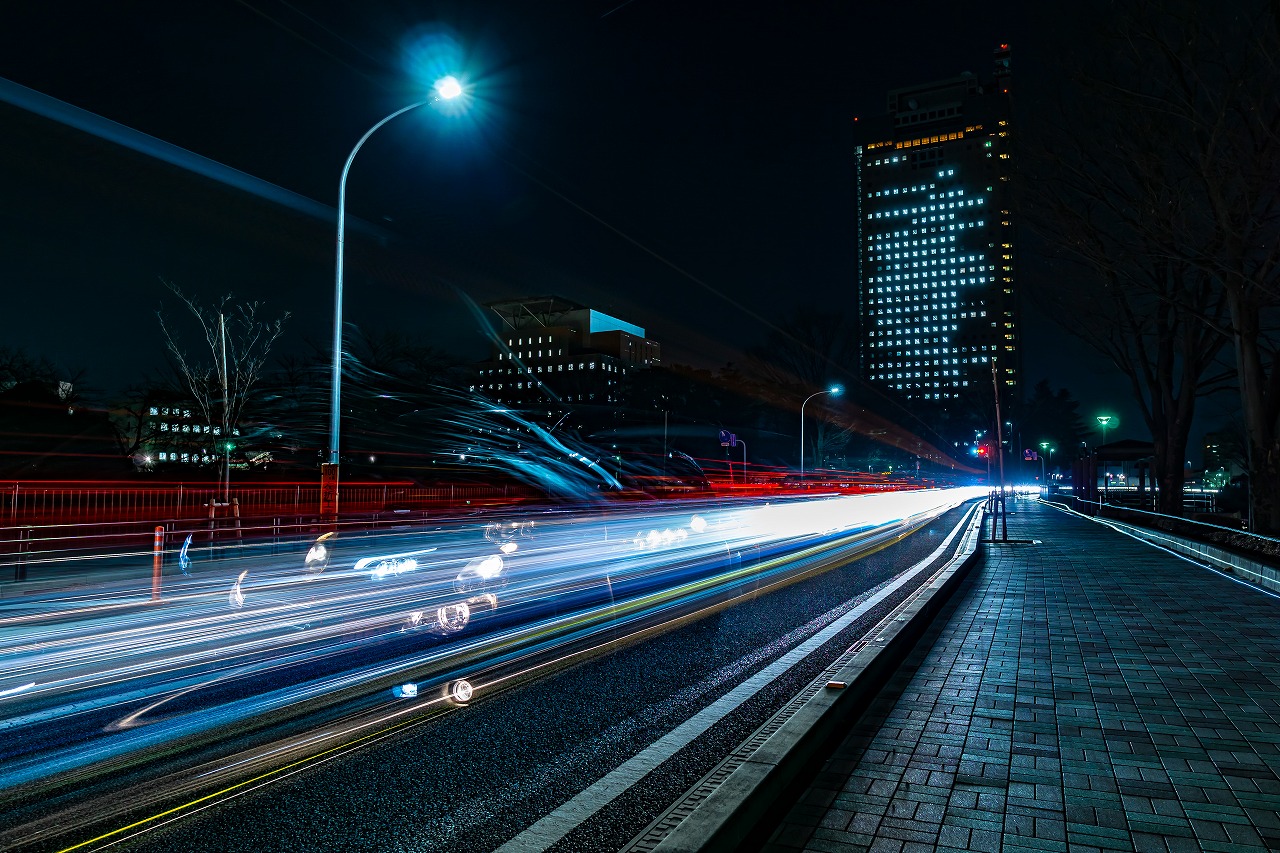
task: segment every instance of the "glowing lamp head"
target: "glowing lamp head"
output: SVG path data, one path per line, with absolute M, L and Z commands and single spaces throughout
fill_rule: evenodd
M 440 99 L 445 100 L 450 100 L 459 96 L 463 93 L 463 89 L 459 81 L 454 76 L 450 75 L 440 79 L 435 83 L 434 88 Z
M 839 384 L 831 386 L 828 392 L 834 396 L 840 396 L 843 392 L 843 387 Z

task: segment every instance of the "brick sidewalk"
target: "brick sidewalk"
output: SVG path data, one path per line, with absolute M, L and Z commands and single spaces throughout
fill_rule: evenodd
M 1010 505 L 1009 538 L 1040 540 L 1040 544 L 991 546 L 902 669 L 839 748 L 764 848 L 769 853 L 796 851 L 1247 851 L 1280 850 L 1280 599 L 1220 576 L 1096 524 L 1028 500 Z

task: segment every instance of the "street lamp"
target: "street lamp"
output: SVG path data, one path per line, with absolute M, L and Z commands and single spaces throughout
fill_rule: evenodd
M 800 463 L 799 467 L 801 483 L 803 483 L 804 471 L 804 408 L 808 401 L 817 396 L 825 394 L 830 394 L 833 396 L 839 396 L 843 390 L 841 385 L 834 385 L 829 388 L 822 390 L 808 396 L 802 403 L 800 414 Z
M 1054 449 L 1050 442 L 1045 441 L 1038 443 L 1042 451 L 1041 455 L 1042 469 L 1042 489 L 1047 487 L 1047 470 L 1044 452 L 1048 452 L 1051 456 Z
M 1107 443 L 1106 437 L 1108 428 L 1115 417 L 1108 415 L 1100 415 L 1095 418 L 1102 428 L 1103 438 L 1102 446 Z M 1104 503 L 1109 499 L 1109 483 L 1107 477 L 1107 467 L 1105 461 L 1103 461 Z
M 343 275 L 346 183 L 352 162 L 364 143 L 373 133 L 393 119 L 407 112 L 432 103 L 455 98 L 464 92 L 456 77 L 446 76 L 435 82 L 433 95 L 395 111 L 372 126 L 359 140 L 349 154 L 341 173 L 337 223 L 334 305 L 332 373 L 331 382 L 330 433 L 329 460 L 322 467 L 321 498 L 321 516 L 328 518 L 336 518 L 338 506 L 338 488 L 343 322 Z

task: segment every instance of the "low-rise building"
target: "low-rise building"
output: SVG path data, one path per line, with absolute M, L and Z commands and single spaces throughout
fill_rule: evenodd
M 550 415 L 579 406 L 616 406 L 623 401 L 622 391 L 628 372 L 658 365 L 661 360 L 660 344 L 647 338 L 644 328 L 559 297 L 547 296 L 491 303 L 487 305 L 499 319 L 490 359 L 480 365 L 471 390 L 506 408 L 545 411 Z

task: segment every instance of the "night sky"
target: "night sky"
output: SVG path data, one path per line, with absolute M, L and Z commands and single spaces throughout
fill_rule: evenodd
M 318 3 L 275 0 L 182 4 L 149 1 L 124 4 L 47 3 L 13 5 L 0 32 L 0 76 L 327 206 L 336 206 L 341 167 L 355 141 L 382 116 L 420 99 L 438 74 L 454 72 L 470 89 L 465 112 L 421 108 L 376 132 L 354 161 L 346 211 L 356 222 L 347 242 L 346 319 L 365 332 L 397 331 L 475 359 L 488 351 L 466 302 L 557 293 L 638 323 L 663 344 L 665 361 L 718 368 L 767 335 L 767 323 L 806 301 L 853 314 L 856 304 L 855 117 L 881 114 L 888 89 L 972 71 L 986 77 L 995 45 L 1012 43 L 1016 122 L 1033 121 L 1046 75 L 1046 24 L 1019 2 L 895 4 L 580 0 L 550 3 Z M 292 314 L 281 350 L 329 346 L 333 284 L 333 221 L 293 209 L 0 102 L 1 343 L 49 357 L 112 393 L 164 363 L 154 311 L 163 303 L 177 313 L 161 278 L 208 298 L 227 292 Z M 1069 387 L 1087 416 L 1106 405 L 1136 428 L 1126 385 L 1030 309 L 1026 315 L 1026 378 Z M 1023 287 L 1034 286 L 1036 263 L 1024 242 L 1019 271 Z

